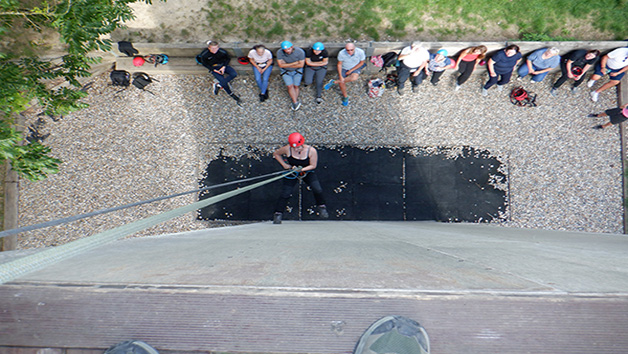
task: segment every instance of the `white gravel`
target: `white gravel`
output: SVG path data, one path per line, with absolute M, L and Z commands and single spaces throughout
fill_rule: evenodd
M 506 165 L 509 173 L 509 219 L 501 225 L 517 227 L 613 233 L 622 233 L 622 178 L 619 130 L 615 127 L 598 132 L 591 127 L 606 120 L 585 118 L 587 114 L 618 106 L 615 89 L 603 92 L 597 104 L 590 100 L 585 84 L 576 95 L 569 91 L 570 83 L 564 84 L 556 98 L 549 95 L 549 85 L 556 79 L 552 75 L 540 84 L 523 83 L 524 87 L 539 94 L 537 108 L 512 106 L 507 97 L 509 89 L 520 83 L 514 81 L 501 93 L 492 88 L 487 98 L 480 95 L 480 86 L 486 76 L 472 78 L 457 92 L 453 92 L 453 76 L 445 75 L 437 88 L 425 81 L 417 94 L 410 93 L 408 83 L 404 97 L 391 90 L 375 100 L 365 95 L 367 75 L 350 86 L 350 106 L 341 107 L 339 91 L 332 89 L 323 93 L 324 103 L 316 105 L 312 87 L 302 88 L 302 108 L 295 113 L 291 110 L 287 92 L 278 76 L 271 77 L 270 101 L 260 103 L 254 77 L 243 75 L 233 81 L 234 91 L 243 98 L 243 107 L 239 107 L 223 91 L 216 97 L 210 91 L 212 79 L 208 76 L 155 76 L 159 81 L 149 87 L 155 96 L 132 87 L 116 95 L 117 88 L 107 86 L 108 75 L 95 77 L 88 99 L 89 108 L 64 117 L 56 123 L 48 118 L 41 133 L 51 133 L 45 142 L 64 163 L 59 174 L 37 183 L 20 181 L 20 225 L 27 225 L 197 188 L 202 173 L 210 161 L 224 148 L 223 154 L 235 156 L 245 155 L 252 144 L 268 152 L 284 143 L 289 132 L 300 131 L 313 145 L 335 145 L 449 147 L 469 146 L 489 150 Z M 19 239 L 19 248 L 57 245 L 192 202 L 197 196 L 191 195 L 21 235 Z M 209 223 L 196 220 L 194 215 L 187 215 L 146 231 L 142 235 L 177 232 L 208 227 Z M 27 124 L 33 123 L 37 117 L 31 116 Z

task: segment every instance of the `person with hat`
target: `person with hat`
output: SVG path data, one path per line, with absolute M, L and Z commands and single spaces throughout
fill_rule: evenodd
M 609 122 L 601 125 L 597 125 L 592 128 L 600 130 L 611 126 L 612 125 L 616 125 L 628 120 L 628 103 L 627 103 L 617 108 L 608 109 L 603 112 L 596 114 L 589 114 L 588 117 L 593 118 L 605 117 L 609 117 Z
M 268 92 L 269 78 L 273 65 L 273 57 L 271 52 L 263 44 L 257 44 L 249 52 L 248 57 L 250 63 L 253 67 L 254 76 L 257 84 L 260 90 L 260 102 L 264 102 L 268 98 Z
M 420 71 L 417 77 L 417 85 L 420 85 L 425 78 L 431 75 L 430 81 L 432 85 L 437 86 L 440 78 L 446 69 L 455 68 L 455 62 L 448 57 L 448 51 L 444 49 L 439 49 L 435 54 L 430 54 L 430 58 L 427 64 L 424 69 Z
M 237 76 L 237 72 L 233 68 L 229 66 L 230 58 L 229 54 L 223 49 L 219 47 L 219 43 L 215 41 L 207 41 L 207 47 L 196 58 L 197 62 L 206 67 L 218 82 L 213 84 L 213 93 L 217 96 L 221 88 L 240 105 L 241 99 L 232 92 L 229 83 Z
M 304 82 L 305 86 L 311 85 L 316 78 L 316 103 L 318 104 L 322 103 L 322 93 L 324 78 L 327 72 L 328 57 L 328 53 L 324 46 L 324 44 L 320 42 L 316 42 L 312 46 L 306 50 L 306 54 L 304 76 Z
M 552 69 L 559 66 L 561 59 L 559 55 L 559 49 L 555 47 L 549 48 L 542 48 L 535 51 L 527 57 L 525 63 L 518 70 L 518 76 L 517 80 L 520 80 L 529 74 L 532 75 L 530 81 L 532 83 L 537 83 L 542 81 Z
M 317 149 L 304 143 L 304 138 L 300 133 L 296 132 L 289 135 L 288 140 L 288 144 L 276 150 L 273 154 L 273 158 L 286 170 L 295 170 L 295 172 L 310 188 L 313 192 L 318 209 L 319 216 L 325 219 L 329 217 L 326 207 L 321 185 L 315 172 L 318 161 Z M 297 182 L 297 178 L 291 178 L 287 177 L 283 179 L 282 190 L 280 197 L 277 202 L 273 220 L 273 224 L 281 224 L 283 214 Z
M 305 62 L 305 52 L 300 47 L 294 47 L 292 43 L 288 41 L 283 41 L 280 48 L 277 53 L 277 61 L 278 65 L 281 69 L 280 74 L 284 82 L 287 87 L 288 93 L 292 101 L 292 110 L 296 111 L 300 108 L 301 104 L 298 99 L 299 93 L 299 88 L 303 74 L 303 69 Z
M 430 58 L 430 54 L 427 49 L 422 46 L 420 42 L 414 42 L 409 46 L 403 48 L 398 57 L 399 63 L 397 70 L 398 77 L 397 78 L 397 91 L 399 95 L 403 95 L 404 93 L 405 82 L 410 78 L 412 85 L 412 91 L 415 92 L 418 85 L 417 81 L 419 73 L 425 68 Z
M 556 90 L 562 86 L 568 79 L 574 79 L 575 82 L 571 90 L 574 94 L 577 90 L 579 85 L 584 81 L 587 70 L 595 64 L 599 57 L 600 51 L 598 50 L 590 50 L 580 49 L 573 51 L 568 57 L 561 59 L 561 69 L 562 75 L 554 84 L 550 91 L 553 96 L 556 96 Z
M 344 48 L 338 53 L 337 57 L 338 61 L 337 68 L 339 78 L 338 78 L 337 82 L 340 88 L 343 97 L 342 100 L 342 105 L 347 107 L 349 102 L 346 84 L 357 80 L 361 72 L 366 66 L 366 56 L 364 50 L 358 48 L 352 43 L 347 43 Z M 331 80 L 324 88 L 328 90 L 335 84 L 335 80 Z

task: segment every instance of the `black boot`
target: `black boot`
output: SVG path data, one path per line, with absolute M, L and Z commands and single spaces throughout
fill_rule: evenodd
M 229 95 L 235 100 L 238 105 L 240 105 L 241 101 L 241 100 L 236 94 L 232 93 Z

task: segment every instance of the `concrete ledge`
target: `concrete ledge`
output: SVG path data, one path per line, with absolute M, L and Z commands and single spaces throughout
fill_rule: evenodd
M 500 49 L 509 44 L 515 44 L 519 46 L 524 54 L 540 48 L 554 46 L 560 49 L 563 53 L 579 48 L 590 49 L 598 49 L 604 51 L 628 45 L 628 41 L 579 41 L 559 42 L 555 41 L 547 42 L 512 41 L 501 42 L 422 42 L 431 52 L 443 48 L 448 49 L 452 56 L 467 47 L 481 45 L 487 46 L 489 52 Z M 133 43 L 134 47 L 138 50 L 140 55 L 157 54 L 163 53 L 171 57 L 194 57 L 205 48 L 205 43 L 191 44 L 147 43 Z M 367 56 L 378 55 L 394 50 L 400 50 L 412 42 L 356 42 L 355 44 L 366 51 Z M 275 54 L 279 48 L 279 43 L 250 43 L 234 42 L 220 44 L 232 57 L 246 56 L 251 48 L 257 44 L 263 44 Z M 331 57 L 335 57 L 344 46 L 344 43 L 324 43 Z M 306 42 L 293 42 L 296 47 L 308 48 L 314 41 Z M 112 54 L 118 57 L 125 57 L 126 55 L 118 51 L 117 47 L 114 43 Z
M 135 67 L 132 63 L 132 58 L 118 51 L 116 44 L 111 52 L 115 57 L 117 69 L 132 72 L 142 71 L 151 74 L 181 74 L 185 75 L 202 74 L 207 74 L 208 70 L 197 64 L 195 58 L 205 47 L 205 43 L 191 44 L 147 43 L 133 43 L 134 47 L 139 51 L 139 55 L 159 54 L 163 53 L 169 56 L 169 63 L 155 67 L 147 64 L 141 67 Z M 470 46 L 485 45 L 490 53 L 500 49 L 509 44 L 515 44 L 519 46 L 524 56 L 537 49 L 547 47 L 557 47 L 564 53 L 577 49 L 598 49 L 603 52 L 627 45 L 627 41 L 603 41 L 599 42 L 587 41 L 561 42 L 514 42 L 423 42 L 424 46 L 432 52 L 443 48 L 449 51 L 450 57 L 456 57 L 461 50 Z M 220 44 L 232 57 L 231 66 L 240 74 L 251 74 L 252 70 L 250 65 L 240 65 L 234 58 L 247 55 L 249 50 L 258 43 L 250 43 L 233 42 Z M 390 51 L 397 51 L 410 44 L 410 42 L 356 42 L 357 46 L 365 50 L 367 56 L 380 55 Z M 336 57 L 340 50 L 344 47 L 344 43 L 325 43 L 330 56 L 330 64 L 328 68 L 335 71 Z M 279 49 L 279 43 L 263 43 L 274 55 Z M 313 41 L 306 42 L 294 42 L 295 46 L 306 48 L 310 46 Z M 475 74 L 483 74 L 485 69 L 476 70 Z M 370 72 L 377 71 L 369 64 Z M 561 69 L 557 68 L 552 71 L 558 71 Z

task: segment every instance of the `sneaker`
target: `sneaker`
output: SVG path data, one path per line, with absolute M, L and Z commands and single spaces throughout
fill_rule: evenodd
M 320 205 L 322 206 L 318 206 L 318 210 L 320 217 L 325 219 L 329 218 L 329 214 L 328 213 L 325 205 Z
M 265 95 L 263 94 L 259 94 L 260 102 L 264 102 L 265 100 Z
M 587 87 L 591 88 L 594 84 L 595 84 L 596 80 L 589 80 L 587 83 Z
M 317 97 L 315 101 L 316 101 L 317 104 L 321 104 L 323 101 L 324 100 L 320 97 Z
M 576 92 L 580 89 L 577 87 L 573 87 L 571 90 L 571 91 L 573 94 L 578 93 Z
M 497 90 L 498 92 L 502 92 L 503 90 L 503 85 L 497 85 Z
M 349 102 L 348 97 L 344 97 L 342 100 L 342 105 L 344 106 L 348 106 Z
M 599 97 L 599 93 L 595 91 L 590 92 L 591 98 L 593 102 L 597 102 Z
M 459 91 L 461 87 L 461 84 L 460 86 L 457 82 L 455 85 L 455 91 Z
M 214 95 L 218 95 L 219 91 L 221 87 L 222 86 L 218 83 L 214 83 L 213 86 L 213 91 Z
M 334 79 L 331 79 L 324 87 L 325 90 L 328 90 L 334 85 L 335 81 Z
M 517 77 L 516 81 L 517 80 L 518 81 L 522 81 L 523 78 L 521 76 Z
M 541 81 L 530 80 L 531 85 L 532 84 L 535 84 Z
M 301 105 L 300 101 L 295 102 L 297 103 L 293 103 L 293 110 L 297 111 L 301 106 Z
M 598 130 L 604 129 L 605 128 L 601 125 L 597 125 L 592 128 Z
M 482 88 L 482 96 L 486 96 L 484 97 L 488 96 L 488 90 L 484 88 Z
M 241 103 L 242 103 L 241 99 L 238 97 L 240 96 L 238 96 L 233 93 L 230 96 L 235 100 L 237 105 L 241 107 L 242 107 Z
M 403 96 L 404 94 L 404 90 L 403 88 L 399 88 L 398 87 L 397 92 L 400 96 Z
M 596 114 L 590 114 L 586 116 L 589 118 L 596 118 L 599 116 Z
M 555 97 L 557 96 L 556 90 L 557 89 L 553 88 L 550 90 L 550 94 Z
M 437 86 L 438 84 L 438 82 L 432 82 L 430 83 L 434 86 Z
M 418 85 L 413 85 L 412 88 L 412 92 L 414 93 L 418 92 Z
M 373 354 L 396 353 L 430 354 L 430 344 L 428 335 L 426 331 L 418 322 L 403 316 L 386 316 L 373 323 L 363 334 L 356 345 L 353 354 Z
M 282 222 L 282 213 L 278 212 L 276 212 L 274 213 L 273 224 L 281 224 Z

